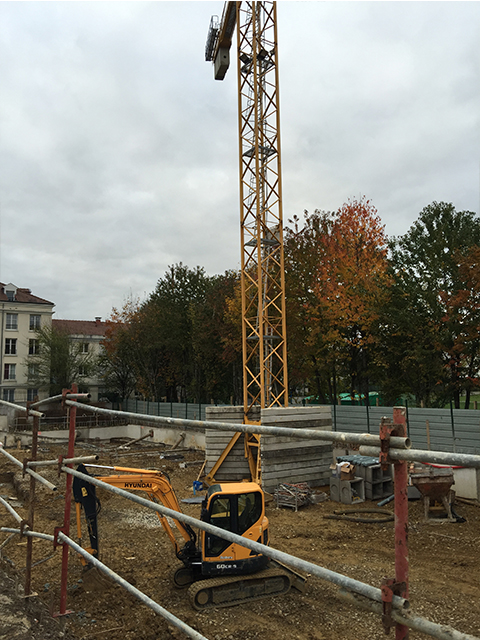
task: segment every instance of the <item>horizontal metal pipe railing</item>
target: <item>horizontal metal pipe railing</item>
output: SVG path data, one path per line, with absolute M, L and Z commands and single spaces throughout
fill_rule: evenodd
M 47 398 L 39 400 L 29 406 L 33 407 L 37 407 L 42 405 L 51 403 L 62 400 L 65 398 L 70 400 L 77 399 L 91 399 L 91 393 L 68 393 L 64 396 L 61 394 Z
M 471 468 L 480 468 L 480 455 L 454 453 L 452 452 L 441 452 L 437 451 L 412 449 L 406 450 L 390 449 L 389 456 L 392 460 L 397 461 L 402 460 L 414 462 L 428 462 L 438 464 L 468 467 Z M 359 453 L 364 456 L 378 457 L 380 453 L 380 449 L 376 447 L 364 446 L 360 446 Z
M 310 439 L 343 444 L 352 444 L 376 446 L 380 446 L 381 442 L 380 437 L 372 434 L 358 434 L 309 429 L 281 427 L 275 427 L 264 425 L 252 425 L 207 421 L 202 421 L 141 414 L 100 408 L 67 400 L 66 405 L 81 407 L 88 411 L 105 415 L 109 415 L 159 424 L 176 428 L 199 430 L 210 429 L 253 434 L 289 437 L 300 439 Z M 394 448 L 407 449 L 412 446 L 409 438 L 392 436 L 390 440 L 390 446 Z
M 63 464 L 76 464 L 93 462 L 99 460 L 99 455 L 92 455 L 88 456 L 83 456 L 71 458 L 66 458 L 60 461 Z M 41 460 L 29 461 L 26 466 L 30 468 L 31 467 L 52 466 L 60 464 L 58 458 L 53 460 Z
M 56 491 L 57 487 L 53 484 L 31 469 L 27 467 L 25 470 L 27 473 L 52 491 Z M 12 462 L 18 466 L 23 469 L 23 464 L 16 458 L 5 450 L 2 443 L 0 443 L 0 453 L 6 457 Z
M 77 544 L 71 539 L 61 532 L 58 532 L 58 540 L 67 544 L 85 558 L 109 578 L 121 586 L 134 596 L 141 602 L 150 608 L 156 613 L 166 619 L 168 623 L 179 629 L 189 637 L 195 640 L 208 640 L 207 638 L 189 626 L 181 620 L 172 614 L 131 584 Z
M 53 535 L 27 530 L 23 531 L 23 535 L 30 537 L 37 538 L 49 541 L 53 543 L 55 539 Z M 22 532 L 18 529 L 11 528 L 7 527 L 0 527 L 0 531 L 15 534 L 21 534 Z
M 45 417 L 45 413 L 39 412 L 35 410 L 29 409 L 26 407 L 9 402 L 4 400 L 0 400 L 0 404 L 1 404 L 25 413 L 29 412 L 29 415 L 41 417 L 41 418 Z
M 478 637 L 458 631 L 449 626 L 436 623 L 428 620 L 422 617 L 416 616 L 408 611 L 401 611 L 393 609 L 391 614 L 394 622 L 404 625 L 418 632 L 426 634 L 439 640 L 479 640 Z M 383 613 L 383 608 L 381 604 L 367 600 L 344 589 L 340 589 L 339 595 L 342 600 L 366 610 L 382 615 Z
M 194 640 L 209 640 L 169 612 L 136 588 L 96 558 L 89 553 L 67 536 L 60 531 L 57 536 L 57 542 L 64 542 L 88 560 L 93 565 L 103 572 L 109 578 L 124 588 L 147 606 L 163 617 L 171 624 L 182 631 L 188 636 Z M 51 535 L 33 531 L 25 531 L 24 535 L 54 542 L 55 538 Z M 1 526 L 0 531 L 13 534 L 21 534 L 20 530 Z
M 111 486 L 94 477 L 82 473 L 67 467 L 62 467 L 62 471 L 87 481 L 101 488 L 128 499 L 167 516 L 203 530 L 231 542 L 239 544 L 244 547 L 299 570 L 353 591 L 373 600 L 382 603 L 382 597 L 380 589 L 319 566 L 310 562 L 302 560 L 296 557 L 251 540 L 168 508 L 116 487 Z M 409 607 L 408 600 L 394 595 L 393 606 L 397 608 L 404 609 Z

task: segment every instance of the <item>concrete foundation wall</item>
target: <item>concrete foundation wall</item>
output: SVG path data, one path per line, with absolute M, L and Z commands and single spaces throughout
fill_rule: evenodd
M 180 429 L 171 429 L 152 426 L 130 425 L 120 425 L 122 426 L 108 427 L 82 428 L 77 430 L 81 439 L 98 439 L 101 441 L 107 441 L 113 438 L 130 438 L 135 439 L 147 434 L 152 429 L 154 436 L 147 441 L 156 442 L 172 445 L 177 441 L 180 434 L 185 432 L 185 438 L 182 444 L 183 447 L 201 450 L 205 450 L 205 433 L 188 430 L 187 432 Z M 16 441 L 20 439 L 23 445 L 28 445 L 31 441 L 31 436 L 28 432 L 10 433 L 0 431 L 0 441 L 6 446 L 14 446 Z M 48 431 L 42 430 L 39 434 L 43 437 L 64 442 L 68 440 L 68 430 L 60 430 Z
M 273 491 L 278 484 L 284 482 L 307 482 L 312 486 L 327 484 L 329 479 L 329 466 L 332 461 L 332 446 L 316 440 L 299 440 L 291 438 L 271 436 L 262 436 L 260 440 L 260 449 L 262 472 L 262 486 L 267 491 Z M 332 425 L 330 407 L 309 407 L 270 408 L 262 410 L 258 417 L 263 425 L 330 430 Z M 250 476 L 249 466 L 245 454 L 244 438 L 243 433 L 214 477 L 220 481 L 237 481 Z M 206 473 L 210 471 L 231 440 L 233 433 L 206 429 Z M 207 407 L 206 420 L 243 424 L 243 407 L 232 407 Z

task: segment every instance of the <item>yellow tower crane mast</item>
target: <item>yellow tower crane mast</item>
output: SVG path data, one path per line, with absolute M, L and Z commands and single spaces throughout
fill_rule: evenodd
M 236 26 L 237 44 L 239 159 L 241 240 L 241 277 L 244 423 L 256 423 L 252 408 L 287 407 L 288 397 L 283 228 L 278 77 L 278 56 L 276 2 L 226 2 L 221 20 L 216 16 L 212 17 L 205 50 L 205 60 L 213 62 L 215 79 L 223 80 L 229 66 L 230 50 Z M 245 442 L 252 478 L 260 482 L 259 436 L 248 436 Z M 209 474 L 211 478 L 224 459 L 220 459 Z M 231 449 L 239 434 L 235 435 L 227 449 Z
M 214 62 L 215 79 L 223 79 L 229 64 L 229 51 L 235 26 L 237 33 L 238 109 L 240 189 L 242 318 L 243 356 L 244 414 L 247 423 L 253 406 L 268 407 L 288 405 L 283 228 L 277 46 L 276 2 L 226 2 L 221 22 L 212 17 L 206 49 L 206 59 Z

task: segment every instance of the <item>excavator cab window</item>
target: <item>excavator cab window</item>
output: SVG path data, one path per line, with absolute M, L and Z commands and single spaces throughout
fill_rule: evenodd
M 234 496 L 227 497 L 218 495 L 214 497 L 210 505 L 208 521 L 213 525 L 232 532 L 231 500 Z M 230 545 L 230 542 L 211 534 L 206 534 L 205 539 L 206 543 L 205 556 L 216 557 Z
M 209 512 L 206 518 L 211 524 L 221 528 L 241 535 L 253 526 L 260 519 L 262 512 L 262 497 L 260 492 L 252 492 L 248 493 L 228 496 L 222 495 L 218 495 L 213 497 L 209 507 Z M 206 534 L 205 539 L 205 556 L 214 557 L 220 555 L 231 543 L 211 534 Z

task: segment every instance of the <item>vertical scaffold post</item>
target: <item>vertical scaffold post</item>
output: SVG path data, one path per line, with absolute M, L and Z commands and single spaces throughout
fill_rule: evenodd
M 397 593 L 408 600 L 409 595 L 409 588 L 408 584 L 409 576 L 408 541 L 408 463 L 405 461 L 395 461 L 394 466 L 395 534 L 395 579 L 397 584 L 403 584 L 403 593 Z M 394 435 L 403 437 L 407 437 L 406 411 L 405 407 L 394 407 L 393 412 L 393 419 Z M 409 630 L 407 626 L 396 623 L 396 640 L 407 640 L 409 637 Z
M 31 571 L 32 561 L 33 541 L 33 537 L 27 537 L 26 567 L 25 580 L 25 589 L 24 587 L 25 596 L 29 596 L 31 593 Z M 30 530 L 34 530 L 34 518 L 35 496 L 35 478 L 30 476 L 29 506 L 28 515 L 28 523 Z M 34 461 L 37 459 L 38 437 L 39 419 L 39 415 L 33 415 L 32 439 L 31 456 L 30 460 Z M 26 408 L 29 409 L 30 402 Z
M 61 591 L 60 598 L 60 612 L 56 615 L 64 615 L 68 613 L 66 609 L 68 568 L 69 545 L 63 542 L 62 555 Z M 62 531 L 64 535 L 69 536 L 73 477 L 67 473 L 66 481 L 65 498 L 64 521 Z M 69 437 L 67 457 L 74 458 L 75 435 L 76 425 L 76 416 L 77 410 L 75 406 L 69 406 Z M 65 389 L 62 393 L 64 397 L 69 393 L 77 393 L 78 389 L 76 384 L 72 384 L 71 391 Z M 73 467 L 69 463 L 68 467 Z

